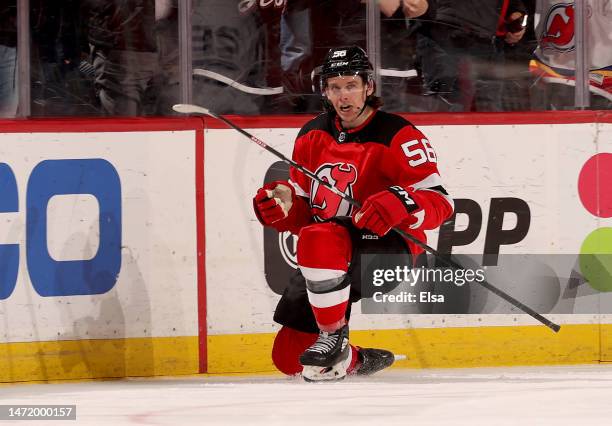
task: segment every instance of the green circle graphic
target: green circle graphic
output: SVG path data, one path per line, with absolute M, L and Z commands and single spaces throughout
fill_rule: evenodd
M 581 272 L 591 287 L 598 291 L 605 292 L 612 291 L 612 228 L 607 227 L 597 229 L 589 234 L 584 241 L 581 247 L 579 261 Z

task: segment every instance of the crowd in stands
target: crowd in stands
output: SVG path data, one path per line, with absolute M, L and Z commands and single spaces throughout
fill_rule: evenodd
M 575 46 L 573 5 L 557 0 L 379 0 L 380 30 L 380 90 L 387 103 L 383 108 L 395 112 L 515 111 L 520 110 L 574 109 Z M 178 0 L 29 0 L 31 116 L 172 115 L 171 105 L 180 101 Z M 317 66 L 331 46 L 357 45 L 367 49 L 367 0 L 194 0 L 192 17 L 193 101 L 221 113 L 248 114 L 314 113 L 321 110 L 316 81 Z M 607 109 L 612 108 L 612 3 L 588 0 L 588 55 L 592 108 Z M 0 117 L 19 116 L 18 87 L 17 0 L 3 0 L 0 10 Z

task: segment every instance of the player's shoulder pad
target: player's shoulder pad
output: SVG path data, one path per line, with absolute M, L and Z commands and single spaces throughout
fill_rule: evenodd
M 379 110 L 376 114 L 369 126 L 367 126 L 365 130 L 370 134 L 365 139 L 368 140 L 390 146 L 393 139 L 403 128 L 408 127 L 413 129 L 417 129 L 411 122 L 398 115 Z
M 305 135 L 311 131 L 316 130 L 321 130 L 331 134 L 333 127 L 333 121 L 329 113 L 322 113 L 305 124 L 300 130 L 298 134 L 298 138 Z

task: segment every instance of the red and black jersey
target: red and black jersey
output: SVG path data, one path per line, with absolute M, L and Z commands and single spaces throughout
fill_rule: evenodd
M 436 228 L 453 213 L 453 202 L 443 187 L 437 167 L 437 157 L 427 138 L 408 121 L 399 116 L 376 110 L 360 127 L 347 130 L 343 129 L 335 113 L 327 113 L 320 115 L 305 125 L 298 134 L 293 151 L 293 160 L 307 168 L 345 193 L 362 203 L 370 196 L 393 187 L 405 189 L 416 204 L 410 211 L 419 220 L 410 226 L 400 225 L 402 229 L 423 241 L 425 237 L 424 230 Z M 298 195 L 307 198 L 310 208 L 309 214 L 317 222 L 340 216 L 351 216 L 356 213 L 350 204 L 317 182 L 291 167 L 290 180 Z M 423 250 L 410 245 L 414 254 Z

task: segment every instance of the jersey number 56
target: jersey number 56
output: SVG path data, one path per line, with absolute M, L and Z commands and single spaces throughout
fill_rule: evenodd
M 437 158 L 434 150 L 427 139 L 421 139 L 419 140 L 414 140 L 406 142 L 401 145 L 402 150 L 409 159 L 409 166 L 416 167 L 428 161 L 433 163 L 437 163 Z

